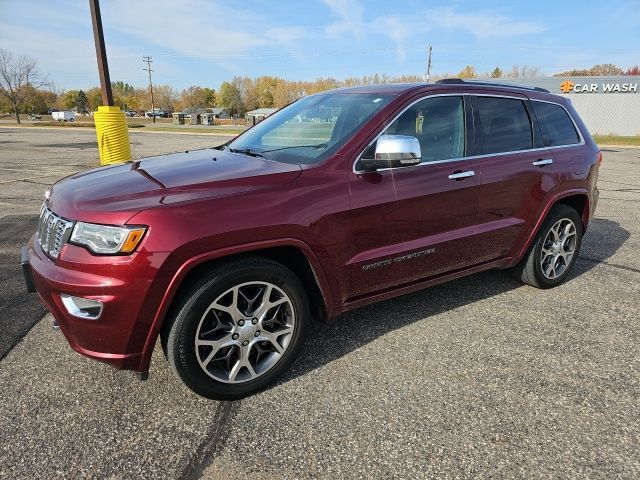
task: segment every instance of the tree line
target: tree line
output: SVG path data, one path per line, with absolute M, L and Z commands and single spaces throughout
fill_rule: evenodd
M 154 107 L 170 112 L 179 111 L 193 112 L 204 108 L 223 107 L 231 114 L 243 115 L 247 112 L 259 108 L 279 108 L 307 95 L 335 88 L 366 84 L 423 82 L 425 77 L 416 74 L 394 75 L 377 74 L 341 79 L 325 77 L 310 81 L 294 81 L 275 76 L 261 76 L 254 78 L 239 75 L 228 81 L 224 81 L 217 90 L 211 87 L 193 85 L 180 91 L 169 85 L 154 85 Z M 36 60 L 25 56 L 15 57 L 6 50 L 0 48 L 0 113 L 13 112 L 19 124 L 19 113 L 48 113 L 55 110 L 75 110 L 82 113 L 95 111 L 102 102 L 100 89 L 95 87 L 84 90 L 57 90 L 38 69 Z M 472 65 L 468 65 L 456 73 L 443 73 L 432 76 L 430 81 L 446 78 L 516 78 L 537 77 L 543 75 L 538 67 L 527 65 L 516 65 L 504 70 L 498 65 L 492 71 L 480 72 Z M 135 87 L 124 81 L 112 82 L 113 102 L 126 111 L 141 112 L 150 108 L 150 97 L 148 88 Z M 584 70 L 572 70 L 555 74 L 555 76 L 580 75 L 640 75 L 639 65 L 625 70 L 613 64 L 600 64 Z

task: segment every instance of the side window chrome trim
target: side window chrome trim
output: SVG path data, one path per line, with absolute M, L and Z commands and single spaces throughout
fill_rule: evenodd
M 481 96 L 490 97 L 516 99 L 524 101 L 528 100 L 532 102 L 542 102 L 557 105 L 563 108 L 571 120 L 578 134 L 580 139 L 579 143 L 565 145 L 535 148 L 523 150 L 503 152 L 462 157 L 453 159 L 440 160 L 428 162 L 424 162 L 414 166 L 406 167 L 392 167 L 375 170 L 378 172 L 383 172 L 400 168 L 404 169 L 411 168 L 417 168 L 432 165 L 484 158 L 500 156 L 520 153 L 542 151 L 580 146 L 585 144 L 584 138 L 574 119 L 564 105 L 553 101 L 534 99 L 523 96 L 522 97 L 496 94 L 489 94 L 465 92 L 466 93 L 457 93 L 426 95 L 414 101 L 397 114 L 389 124 L 368 144 L 364 148 L 357 157 L 352 166 L 352 173 L 359 175 L 364 174 L 369 172 L 362 170 L 356 170 L 356 166 L 364 152 L 374 144 L 381 135 L 383 135 L 387 128 L 392 124 L 407 110 L 417 103 L 428 98 L 443 97 Z

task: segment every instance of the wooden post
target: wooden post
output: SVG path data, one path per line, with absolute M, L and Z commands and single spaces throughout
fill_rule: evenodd
M 97 60 L 101 86 L 102 102 L 104 106 L 114 106 L 106 52 L 100 11 L 99 0 L 89 0 L 93 29 Z

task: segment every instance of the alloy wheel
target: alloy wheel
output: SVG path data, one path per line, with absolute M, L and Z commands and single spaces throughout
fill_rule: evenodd
M 205 311 L 200 320 L 195 337 L 195 347 L 198 363 L 206 374 L 218 381 L 226 383 L 243 383 L 259 377 L 275 366 L 285 353 L 291 341 L 295 326 L 295 314 L 291 299 L 280 287 L 268 282 L 256 281 L 239 284 L 229 289 L 215 299 Z
M 570 265 L 576 250 L 577 234 L 576 227 L 573 221 L 567 218 L 562 218 L 555 223 L 548 232 L 542 245 L 540 260 L 542 271 L 545 277 L 551 280 L 555 279 L 562 275 Z

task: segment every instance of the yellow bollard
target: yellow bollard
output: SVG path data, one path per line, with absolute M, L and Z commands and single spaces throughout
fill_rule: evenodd
M 94 112 L 94 118 L 101 165 L 106 165 L 119 162 L 130 161 L 132 158 L 129 141 L 127 124 L 125 115 L 118 106 L 99 106 L 97 112 Z

